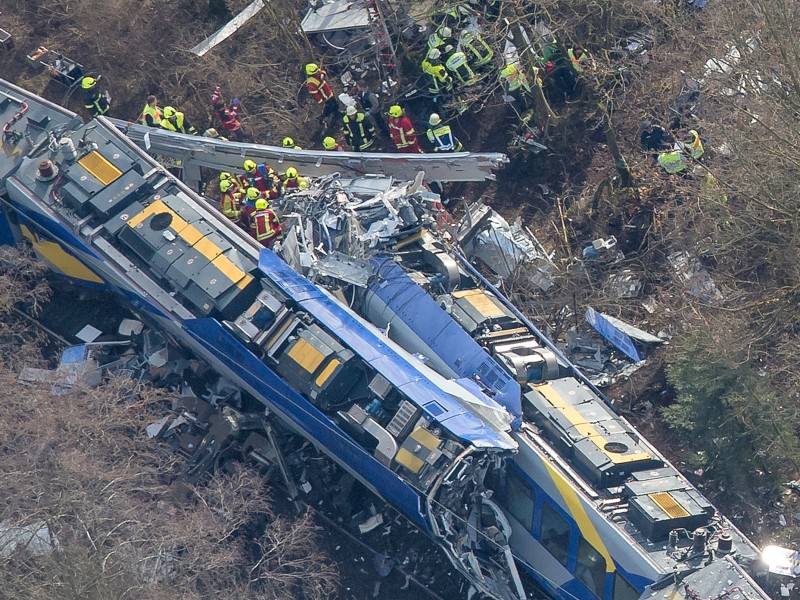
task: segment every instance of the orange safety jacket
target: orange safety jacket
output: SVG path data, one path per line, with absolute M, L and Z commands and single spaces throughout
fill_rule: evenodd
M 333 97 L 333 92 L 327 78 L 327 73 L 323 70 L 319 70 L 317 73 L 307 76 L 306 83 L 307 89 L 318 104 L 322 104 Z
M 270 247 L 276 240 L 280 238 L 282 232 L 280 222 L 274 211 L 270 209 L 258 210 L 252 214 L 250 227 L 251 235 L 259 242 L 266 247 Z
M 422 151 L 418 143 L 415 131 L 410 119 L 405 115 L 400 117 L 390 117 L 388 122 L 391 138 L 397 149 L 403 152 L 412 152 L 421 153 Z

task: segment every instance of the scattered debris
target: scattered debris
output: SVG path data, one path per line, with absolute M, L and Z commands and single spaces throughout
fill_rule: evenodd
M 531 266 L 531 281 L 544 291 L 553 286 L 552 271 L 556 268 L 549 255 L 544 249 L 538 240 L 528 228 L 523 226 L 519 217 L 512 226 L 502 217 L 483 203 L 478 202 L 467 207 L 466 213 L 459 226 L 456 238 L 467 258 L 478 258 L 500 278 L 507 278 L 523 263 Z
M 219 44 L 235 33 L 265 6 L 263 0 L 255 0 L 225 25 L 190 51 L 198 56 L 202 56 Z
M 630 269 L 624 269 L 609 276 L 606 282 L 605 287 L 606 295 L 612 298 L 625 299 L 629 299 L 638 298 L 641 293 L 644 286 L 641 275 L 636 273 Z
M 689 294 L 711 304 L 719 304 L 724 297 L 699 259 L 693 258 L 685 251 L 679 251 L 668 255 L 668 261 L 672 266 L 678 278 L 683 284 Z
M 56 535 L 43 520 L 30 525 L 22 526 L 11 525 L 8 521 L 1 521 L 0 526 L 0 557 L 7 558 L 18 550 L 23 550 L 32 556 L 46 556 L 59 548 L 60 543 Z

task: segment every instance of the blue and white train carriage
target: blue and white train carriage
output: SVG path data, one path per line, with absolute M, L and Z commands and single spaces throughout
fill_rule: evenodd
M 107 287 L 123 297 L 142 318 L 246 392 L 254 403 L 250 411 L 269 409 L 290 429 L 309 440 L 438 543 L 456 568 L 483 594 L 499 600 L 523 599 L 533 593 L 518 567 L 552 597 L 567 600 L 631 600 L 652 596 L 722 598 L 735 592 L 754 599 L 767 598 L 752 578 L 757 549 L 619 415 L 538 330 L 463 258 L 419 227 L 399 251 L 371 257 L 365 282 L 332 281 L 352 303 L 310 281 L 219 214 L 212 205 L 183 186 L 101 117 L 86 125 L 72 113 L 0 80 L 0 122 L 5 123 L 0 161 L 0 236 L 6 244 L 26 238 L 54 271 L 83 284 Z

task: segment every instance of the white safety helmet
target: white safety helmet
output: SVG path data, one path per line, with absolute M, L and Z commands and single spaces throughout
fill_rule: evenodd
M 346 111 L 346 115 L 351 116 L 355 116 L 357 113 L 357 109 L 354 104 L 353 106 L 352 104 L 347 106 Z
M 429 124 L 432 126 L 436 126 L 440 124 L 441 123 L 441 119 L 439 115 L 436 113 L 434 113 L 430 115 L 429 120 Z
M 448 27 L 444 27 L 440 28 L 439 32 L 439 36 L 442 38 L 448 38 L 452 37 L 452 30 Z
M 428 58 L 433 59 L 435 60 L 440 58 L 441 56 L 441 51 L 437 48 L 432 48 L 428 53 Z

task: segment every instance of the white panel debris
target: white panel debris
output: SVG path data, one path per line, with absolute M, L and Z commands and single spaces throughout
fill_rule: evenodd
M 4 520 L 0 525 L 0 557 L 7 558 L 17 550 L 22 550 L 33 556 L 41 556 L 48 555 L 59 548 L 59 540 L 43 520 L 26 526 L 15 526 Z
M 191 52 L 199 56 L 203 56 L 217 45 L 232 35 L 261 10 L 264 6 L 263 0 L 255 0 L 250 5 L 243 10 L 224 26 L 198 45 L 191 49 Z

